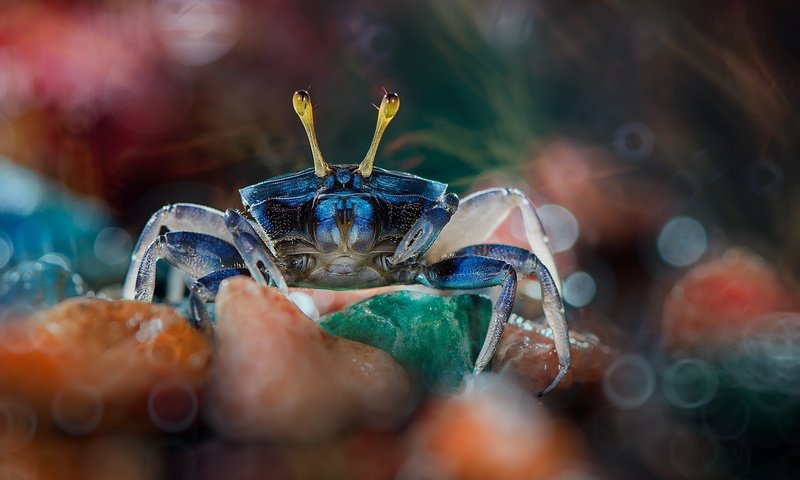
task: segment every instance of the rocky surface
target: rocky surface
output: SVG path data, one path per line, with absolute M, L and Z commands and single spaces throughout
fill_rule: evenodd
M 470 479 L 555 478 L 561 476 L 578 475 L 584 470 L 582 446 L 577 433 L 555 420 L 527 394 L 501 379 L 488 374 L 471 378 L 464 393 L 433 402 L 412 428 L 407 456 L 398 476 L 402 478 L 447 478 Z
M 421 383 L 426 389 L 442 393 L 455 391 L 460 385 L 464 374 L 471 371 L 484 338 L 492 306 L 488 298 L 475 295 L 462 295 L 446 297 L 411 291 L 400 291 L 380 295 L 356 304 L 347 309 L 321 318 L 319 324 L 327 332 L 376 347 L 387 352 L 403 366 L 417 383 Z
M 744 249 L 730 249 L 719 257 L 694 266 L 673 287 L 664 302 L 662 322 L 662 341 L 667 348 L 693 353 L 703 352 L 712 353 L 736 343 L 740 338 L 770 327 L 774 317 L 767 314 L 796 308 L 789 290 L 781 281 L 775 268 L 757 255 Z
M 257 285 L 251 279 L 240 277 L 225 281 L 217 298 L 217 322 L 215 360 L 212 366 L 209 392 L 208 419 L 215 428 L 227 437 L 237 439 L 267 438 L 289 440 L 308 440 L 319 439 L 357 424 L 390 425 L 407 413 L 410 389 L 408 376 L 389 354 L 369 346 L 327 334 L 276 289 Z
M 510 376 L 515 382 L 524 387 L 531 393 L 538 394 L 552 382 L 558 371 L 558 358 L 553 342 L 550 328 L 542 324 L 517 318 L 514 323 L 507 325 L 492 364 L 492 370 Z M 587 384 L 597 384 L 601 382 L 605 371 L 609 364 L 619 353 L 603 343 L 591 333 L 570 332 L 572 359 L 571 368 L 555 389 L 565 391 L 576 383 Z
M 53 424 L 66 433 L 82 435 L 104 428 L 124 424 L 138 429 L 147 424 L 171 431 L 188 427 L 197 416 L 199 392 L 205 378 L 209 355 L 208 341 L 170 307 L 140 302 L 79 298 L 66 301 L 31 318 L 3 322 L 0 326 L 0 395 L 22 402 L 37 414 L 39 426 Z

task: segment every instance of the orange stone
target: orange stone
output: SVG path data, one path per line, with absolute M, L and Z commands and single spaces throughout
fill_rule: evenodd
M 101 426 L 116 425 L 131 417 L 141 420 L 148 416 L 148 407 L 159 407 L 150 394 L 176 384 L 194 398 L 194 411 L 198 410 L 196 401 L 205 378 L 209 357 L 208 339 L 189 325 L 185 318 L 170 307 L 140 302 L 78 298 L 69 300 L 29 318 L 14 320 L 3 325 L 0 337 L 0 395 L 15 398 L 32 406 L 41 416 L 41 423 L 47 425 L 52 421 L 69 433 L 88 433 Z
M 750 331 L 766 328 L 774 316 L 765 314 L 793 309 L 792 298 L 787 288 L 780 280 L 774 267 L 754 253 L 739 249 L 730 249 L 720 257 L 700 264 L 692 268 L 674 285 L 664 302 L 662 324 L 663 342 L 670 348 L 696 353 L 706 351 L 710 348 L 723 347 L 735 342 Z
M 404 478 L 457 478 L 462 480 L 485 479 L 555 478 L 559 475 L 577 475 L 585 470 L 583 448 L 576 432 L 554 419 L 526 393 L 490 374 L 483 374 L 473 378 L 463 394 L 434 402 L 420 419 L 413 425 L 408 455 L 397 476 Z
M 238 277 L 224 282 L 217 297 L 216 349 L 208 395 L 207 418 L 215 428 L 229 438 L 238 439 L 268 438 L 290 440 L 309 440 L 323 438 L 356 424 L 382 425 L 390 424 L 407 412 L 410 389 L 409 379 L 405 372 L 387 353 L 369 346 L 327 334 L 276 289 L 258 285 L 250 278 Z
M 508 375 L 531 393 L 537 394 L 550 385 L 558 371 L 558 357 L 553 343 L 551 330 L 544 325 L 526 321 L 525 324 L 530 330 L 511 324 L 506 326 L 492 364 L 493 371 Z M 558 385 L 555 390 L 565 390 L 575 383 L 592 384 L 600 382 L 607 367 L 619 352 L 604 344 L 595 336 L 589 333 L 570 332 L 572 363 L 568 372 Z

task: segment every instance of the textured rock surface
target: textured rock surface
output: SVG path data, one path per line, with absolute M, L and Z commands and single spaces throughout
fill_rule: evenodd
M 507 325 L 492 364 L 492 370 L 509 376 L 533 394 L 538 394 L 552 382 L 558 371 L 558 359 L 552 339 L 552 331 L 545 325 L 524 320 L 517 325 Z M 574 382 L 585 383 L 599 383 L 610 362 L 617 356 L 618 352 L 603 344 L 596 336 L 586 333 L 570 332 L 572 363 L 570 370 L 557 386 L 557 390 L 567 390 Z
M 327 334 L 314 322 L 303 315 L 298 308 L 275 289 L 257 285 L 250 278 L 238 277 L 224 283 L 217 298 L 217 348 L 212 371 L 207 418 L 218 431 L 231 438 L 263 438 L 305 440 L 320 438 L 358 423 L 379 424 L 391 423 L 397 416 L 405 414 L 410 389 L 407 374 L 388 354 L 369 346 Z
M 89 433 L 102 426 L 114 425 L 133 415 L 139 423 L 149 417 L 157 426 L 176 427 L 173 420 L 197 411 L 199 390 L 203 383 L 207 368 L 209 350 L 206 338 L 189 326 L 186 320 L 169 307 L 133 301 L 113 301 L 81 298 L 68 300 L 31 318 L 0 323 L 0 394 L 6 397 L 22 399 L 40 414 L 39 425 L 53 422 L 68 433 L 80 434 Z
M 388 352 L 409 372 L 413 379 L 438 392 L 451 392 L 460 385 L 464 373 L 471 371 L 482 343 L 491 313 L 491 303 L 487 298 L 474 295 L 464 295 L 444 297 L 411 291 L 400 291 L 377 296 L 354 305 L 347 309 L 321 318 L 319 323 L 327 332 L 377 347 Z

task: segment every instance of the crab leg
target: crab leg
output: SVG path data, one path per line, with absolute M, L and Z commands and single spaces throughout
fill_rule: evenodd
M 447 258 L 470 257 L 477 256 L 502 260 L 513 266 L 517 272 L 524 276 L 535 275 L 539 281 L 541 288 L 543 306 L 545 317 L 553 333 L 553 339 L 559 361 L 559 370 L 557 375 L 551 383 L 541 394 L 547 393 L 557 385 L 566 373 L 571 363 L 571 354 L 568 330 L 563 303 L 550 272 L 544 264 L 532 253 L 524 249 L 507 245 L 487 244 L 466 247 L 448 255 Z
M 239 275 L 247 275 L 249 270 L 241 268 L 224 268 L 213 272 L 196 280 L 191 287 L 191 293 L 189 298 L 190 314 L 189 318 L 194 327 L 204 330 L 208 335 L 213 333 L 212 322 L 205 304 L 214 301 L 222 281 L 228 278 Z
M 474 374 L 483 371 L 493 356 L 502 334 L 505 325 L 510 315 L 516 293 L 517 279 L 516 272 L 513 266 L 504 260 L 472 255 L 466 255 L 445 259 L 428 267 L 418 276 L 418 282 L 429 287 L 447 289 L 472 289 L 485 288 L 500 285 L 501 291 L 493 309 L 485 340 L 474 366 Z
M 126 299 L 135 299 L 138 280 L 146 254 L 158 236 L 162 234 L 162 230 L 194 232 L 219 238 L 233 244 L 233 240 L 226 228 L 222 212 L 215 209 L 200 205 L 185 203 L 181 203 L 166 206 L 155 213 L 146 224 L 132 253 L 131 264 L 126 275 L 122 291 L 122 297 Z M 150 271 L 146 267 L 144 271 Z
M 135 278 L 133 299 L 144 301 L 151 301 L 155 287 L 156 267 L 157 261 L 162 259 L 194 278 L 202 277 L 216 270 L 242 263 L 242 259 L 234 246 L 219 238 L 209 235 L 191 232 L 169 232 L 156 238 L 147 249 L 141 259 L 140 266 Z
M 473 193 L 461 200 L 457 210 L 423 258 L 432 263 L 441 260 L 449 253 L 464 247 L 483 243 L 499 226 L 514 208 L 519 208 L 523 221 L 526 237 L 530 247 L 530 251 L 538 257 L 552 276 L 553 283 L 560 292 L 561 284 L 546 234 L 534 207 L 523 192 L 517 189 L 493 188 Z
M 228 209 L 224 215 L 225 225 L 233 239 L 234 244 L 241 255 L 251 275 L 258 283 L 267 284 L 271 281 L 284 295 L 288 295 L 288 287 L 282 273 L 277 266 L 275 257 L 261 239 L 252 224 L 240 213 L 233 209 Z

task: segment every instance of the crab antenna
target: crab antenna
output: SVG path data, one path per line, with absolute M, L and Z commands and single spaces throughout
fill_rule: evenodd
M 331 169 L 325 161 L 320 150 L 317 139 L 314 126 L 313 111 L 309 93 L 304 90 L 297 90 L 293 96 L 293 106 L 305 129 L 311 148 L 313 157 L 315 174 L 319 177 L 323 177 L 330 173 Z
M 359 165 L 359 172 L 362 177 L 368 177 L 371 175 L 377 149 L 384 131 L 387 126 L 397 113 L 400 103 L 399 96 L 395 93 L 386 93 L 382 100 L 379 110 L 376 128 L 370 147 L 365 157 Z

